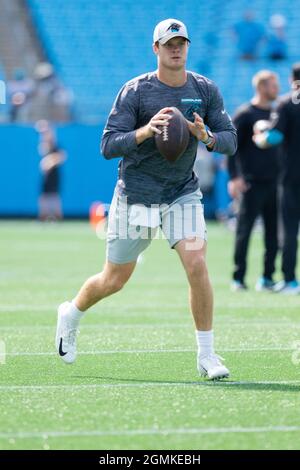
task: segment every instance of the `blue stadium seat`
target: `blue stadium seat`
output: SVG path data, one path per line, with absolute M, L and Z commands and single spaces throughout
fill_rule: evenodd
M 156 63 L 151 47 L 153 27 L 160 20 L 169 17 L 178 17 L 188 25 L 192 41 L 189 57 L 189 68 L 204 74 L 216 81 L 224 96 L 227 109 L 232 113 L 234 109 L 251 96 L 251 76 L 260 69 L 267 68 L 277 71 L 281 79 L 282 91 L 285 92 L 289 89 L 288 78 L 291 63 L 298 60 L 298 45 L 300 41 L 300 14 L 292 3 L 285 0 L 251 0 L 251 8 L 256 14 L 256 19 L 268 26 L 270 15 L 282 12 L 288 21 L 287 34 L 289 59 L 278 63 L 270 62 L 263 57 L 263 48 L 259 60 L 249 64 L 238 59 L 231 31 L 232 25 L 241 19 L 244 11 L 249 9 L 249 0 L 233 0 L 226 2 L 219 0 L 212 0 L 203 3 L 196 0 L 176 3 L 172 0 L 157 3 L 149 0 L 110 2 L 103 0 L 52 0 L 48 2 L 41 0 L 28 0 L 32 15 L 48 55 L 66 86 L 72 89 L 76 98 L 75 109 L 77 119 L 86 122 L 103 122 L 106 118 L 116 94 L 122 84 L 131 78 L 146 71 L 155 69 Z

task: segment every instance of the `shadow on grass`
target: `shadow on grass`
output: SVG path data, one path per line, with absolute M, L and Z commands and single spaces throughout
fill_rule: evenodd
M 142 386 L 152 385 L 171 386 L 183 386 L 216 387 L 224 389 L 227 388 L 233 388 L 238 390 L 267 391 L 290 392 L 300 392 L 300 385 L 291 383 L 287 383 L 272 381 L 263 381 L 259 382 L 251 381 L 233 381 L 227 380 L 211 381 L 207 380 L 191 381 L 181 381 L 136 379 L 115 377 L 97 376 L 76 375 L 72 378 L 84 380 L 83 379 L 101 380 L 100 384 L 116 386 L 121 384 L 128 385 L 128 386 L 138 384 Z M 95 385 L 99 385 L 98 381 Z

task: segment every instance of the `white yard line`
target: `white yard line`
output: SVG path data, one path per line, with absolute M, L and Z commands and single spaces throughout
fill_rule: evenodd
M 100 323 L 94 324 L 89 323 L 85 324 L 83 321 L 80 326 L 80 330 L 89 329 L 96 329 L 94 330 L 109 329 L 113 330 L 118 329 L 134 329 L 138 328 L 149 329 L 166 329 L 191 328 L 191 324 L 187 322 L 165 323 L 133 323 L 127 324 L 123 322 L 117 325 L 98 322 Z M 284 326 L 290 329 L 295 328 L 300 328 L 300 322 L 291 322 L 288 320 L 279 320 L 273 319 L 260 321 L 258 320 L 246 320 L 215 319 L 215 325 L 224 327 L 224 324 L 229 327 L 236 325 L 240 328 L 248 328 L 249 326 L 254 327 L 268 326 L 269 328 L 274 326 Z M 0 335 L 1 331 L 30 330 L 49 330 L 53 331 L 55 329 L 55 325 L 27 325 L 0 325 Z
M 93 437 L 125 436 L 148 435 L 159 435 L 164 436 L 174 434 L 172 435 L 185 434 L 225 434 L 232 433 L 236 434 L 251 433 L 292 432 L 300 432 L 300 426 L 270 426 L 238 427 L 225 427 L 189 428 L 145 429 L 105 431 L 98 430 L 84 431 L 52 431 L 30 432 L 4 433 L 0 433 L 0 439 L 23 439 L 38 438 L 46 440 L 49 438 L 64 437 Z
M 164 349 L 160 350 L 154 349 L 146 349 L 124 350 L 105 350 L 87 351 L 83 351 L 78 354 L 80 355 L 89 355 L 120 354 L 124 353 L 128 354 L 151 353 L 162 353 L 185 352 L 196 352 L 196 350 L 191 348 L 192 349 Z M 6 353 L 6 356 L 48 356 L 57 355 L 57 352 L 15 352 L 11 353 Z
M 6 304 L 0 306 L 0 314 L 3 313 L 16 312 L 29 311 L 34 312 L 51 311 L 55 314 L 58 305 L 40 305 L 16 304 L 4 305 Z M 133 304 L 132 308 L 125 306 L 126 312 L 129 316 L 138 314 L 138 309 L 147 307 L 153 315 L 158 314 L 174 314 L 173 307 L 174 309 L 174 304 L 169 303 L 167 304 L 159 304 L 159 306 L 152 305 L 150 299 L 147 304 Z M 228 310 L 249 309 L 257 309 L 257 305 L 250 305 L 246 302 L 242 304 L 233 303 L 235 304 L 228 304 L 225 306 Z M 265 305 L 263 310 L 279 310 L 287 307 L 282 305 L 278 304 L 279 305 Z M 181 305 L 176 304 L 176 309 L 181 308 L 183 313 L 188 311 L 186 304 Z M 224 309 L 224 304 L 216 304 L 215 307 L 217 313 L 219 309 Z M 287 306 L 290 308 L 298 308 L 298 304 L 294 302 Z M 162 311 L 159 310 L 159 307 L 163 309 L 170 308 L 170 312 Z M 117 311 L 114 307 L 113 312 L 114 314 Z M 177 316 L 181 314 L 178 312 Z
M 30 310 L 34 312 L 37 311 L 44 311 L 53 310 L 53 305 L 45 305 L 39 306 L 35 305 L 19 304 L 15 304 L 11 305 L 0 305 L 0 313 L 12 312 Z
M 178 323 L 174 324 L 162 323 L 157 324 L 151 323 L 125 324 L 121 323 L 117 325 L 113 324 L 103 324 L 99 323 L 95 324 L 88 324 L 81 323 L 80 330 L 89 329 L 93 329 L 97 330 L 106 329 L 117 330 L 142 328 L 149 329 L 147 328 L 156 329 L 176 329 L 185 327 L 187 328 L 191 328 L 191 324 L 186 323 Z M 56 326 L 52 325 L 16 325 L 14 326 L 0 326 L 0 333 L 3 329 L 4 331 L 9 330 L 31 330 L 49 330 L 53 331 Z M 299 325 L 300 328 L 300 322 Z
M 150 382 L 145 382 L 115 383 L 87 384 L 61 384 L 29 385 L 0 385 L 0 391 L 4 392 L 7 391 L 37 391 L 41 392 L 51 390 L 65 391 L 66 390 L 72 391 L 88 389 L 115 388 L 136 388 L 159 387 L 191 387 L 189 386 L 197 387 L 201 386 L 208 387 L 217 387 L 221 386 L 229 387 L 239 385 L 239 386 L 268 385 L 300 385 L 300 380 L 274 381 L 221 381 L 215 382 L 204 380 L 200 381 L 188 382 L 162 382 Z
M 181 353 L 192 352 L 196 353 L 196 348 L 172 348 L 170 349 L 125 349 L 117 350 L 119 349 L 107 350 L 83 351 L 79 352 L 79 355 L 94 355 L 117 354 L 133 354 L 174 353 Z M 256 347 L 234 348 L 217 348 L 218 351 L 225 352 L 238 352 L 240 353 L 244 352 L 267 351 L 293 351 L 296 349 L 292 347 Z M 58 354 L 53 351 L 50 352 L 7 352 L 6 356 L 18 357 L 21 356 L 53 356 Z

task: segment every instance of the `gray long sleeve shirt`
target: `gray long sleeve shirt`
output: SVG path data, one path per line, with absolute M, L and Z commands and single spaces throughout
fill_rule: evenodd
M 127 196 L 129 204 L 143 204 L 147 206 L 154 204 L 170 203 L 179 197 L 199 189 L 198 179 L 193 171 L 194 161 L 196 156 L 198 141 L 194 136 L 190 135 L 189 145 L 183 155 L 174 163 L 168 162 L 158 151 L 153 137 L 146 140 L 138 146 L 135 137 L 136 129 L 146 125 L 159 110 L 165 107 L 177 107 L 188 120 L 194 121 L 193 113 L 197 112 L 214 134 L 216 138 L 216 143 L 213 150 L 220 153 L 231 154 L 235 153 L 237 142 L 236 131 L 229 116 L 224 108 L 223 100 L 218 89 L 214 83 L 205 77 L 193 72 L 187 72 L 187 82 L 181 87 L 171 87 L 158 80 L 155 71 L 138 77 L 126 83 L 119 93 L 108 118 L 102 137 L 101 148 L 102 153 L 106 159 L 123 156 L 119 166 L 119 179 L 117 185 L 117 191 L 121 194 Z

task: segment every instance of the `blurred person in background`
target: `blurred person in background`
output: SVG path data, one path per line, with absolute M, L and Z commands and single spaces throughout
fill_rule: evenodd
M 201 143 L 199 143 L 197 151 L 196 158 L 194 164 L 194 171 L 198 178 L 200 187 L 205 201 L 206 213 L 207 215 L 207 203 L 209 199 L 213 200 L 214 194 L 214 186 L 216 170 L 213 153 L 208 151 L 205 146 Z
M 270 21 L 271 31 L 267 36 L 267 57 L 272 60 L 282 60 L 287 58 L 287 47 L 286 36 L 285 32 L 286 20 L 284 16 L 279 14 L 271 15 Z
M 277 233 L 277 182 L 279 169 L 277 150 L 272 148 L 266 149 L 260 149 L 256 147 L 252 139 L 254 133 L 261 133 L 268 127 L 273 103 L 277 98 L 279 87 L 277 75 L 271 71 L 263 70 L 254 75 L 252 82 L 255 90 L 255 94 L 250 103 L 243 105 L 236 113 L 233 119 L 234 124 L 237 130 L 238 142 L 238 149 L 236 153 L 228 158 L 228 168 L 230 179 L 228 185 L 228 190 L 231 197 L 235 199 L 240 199 L 237 217 L 236 235 L 234 251 L 234 269 L 231 287 L 233 291 L 246 290 L 245 278 L 247 266 L 246 260 L 251 233 L 255 222 L 258 216 L 262 216 L 264 228 L 264 238 L 265 248 L 263 274 L 256 284 L 256 290 L 270 290 L 274 288 L 273 274 L 275 270 L 275 260 L 278 248 Z
M 230 229 L 230 218 L 231 214 L 230 209 L 230 204 L 231 200 L 229 196 L 227 188 L 228 184 L 227 160 L 225 155 L 214 153 L 214 161 L 216 170 L 214 186 L 215 208 L 215 215 L 217 220 L 226 224 Z
M 300 108 L 300 62 L 294 64 L 292 70 L 292 91 L 281 98 L 275 113 L 270 129 L 258 135 L 254 135 L 253 139 L 258 148 L 271 150 L 273 146 L 281 144 L 281 178 L 282 188 L 281 209 L 283 224 L 283 232 L 282 271 L 284 279 L 275 285 L 275 291 L 285 294 L 300 294 L 300 285 L 296 273 L 297 259 L 298 237 L 300 217 Z
M 13 74 L 13 80 L 8 81 L 8 85 L 7 89 L 8 93 L 10 109 L 10 122 L 25 122 L 29 120 L 29 116 L 32 100 L 35 90 L 35 85 L 34 80 L 26 76 L 25 72 L 21 69 L 16 69 Z
M 248 60 L 253 60 L 257 58 L 259 46 L 265 36 L 265 31 L 263 25 L 255 20 L 255 14 L 251 11 L 246 11 L 243 16 L 243 19 L 237 23 L 233 27 L 233 31 L 237 44 L 237 48 L 241 59 Z
M 47 116 L 50 121 L 59 122 L 65 122 L 70 120 L 71 116 L 71 106 L 73 98 L 71 92 L 66 88 L 64 86 L 55 74 L 53 66 L 47 62 L 41 62 L 35 67 L 34 74 L 36 93 L 35 92 L 34 111 L 36 118 L 39 119 L 44 116 Z
M 42 182 L 41 194 L 39 200 L 39 218 L 41 221 L 50 220 L 61 220 L 63 217 L 62 207 L 60 194 L 61 184 L 61 175 L 60 168 L 62 164 L 66 159 L 66 154 L 59 146 L 56 140 L 55 132 L 48 122 L 49 121 L 41 120 L 36 123 L 36 128 L 40 135 L 39 150 L 39 154 L 41 155 L 40 168 L 43 177 Z

